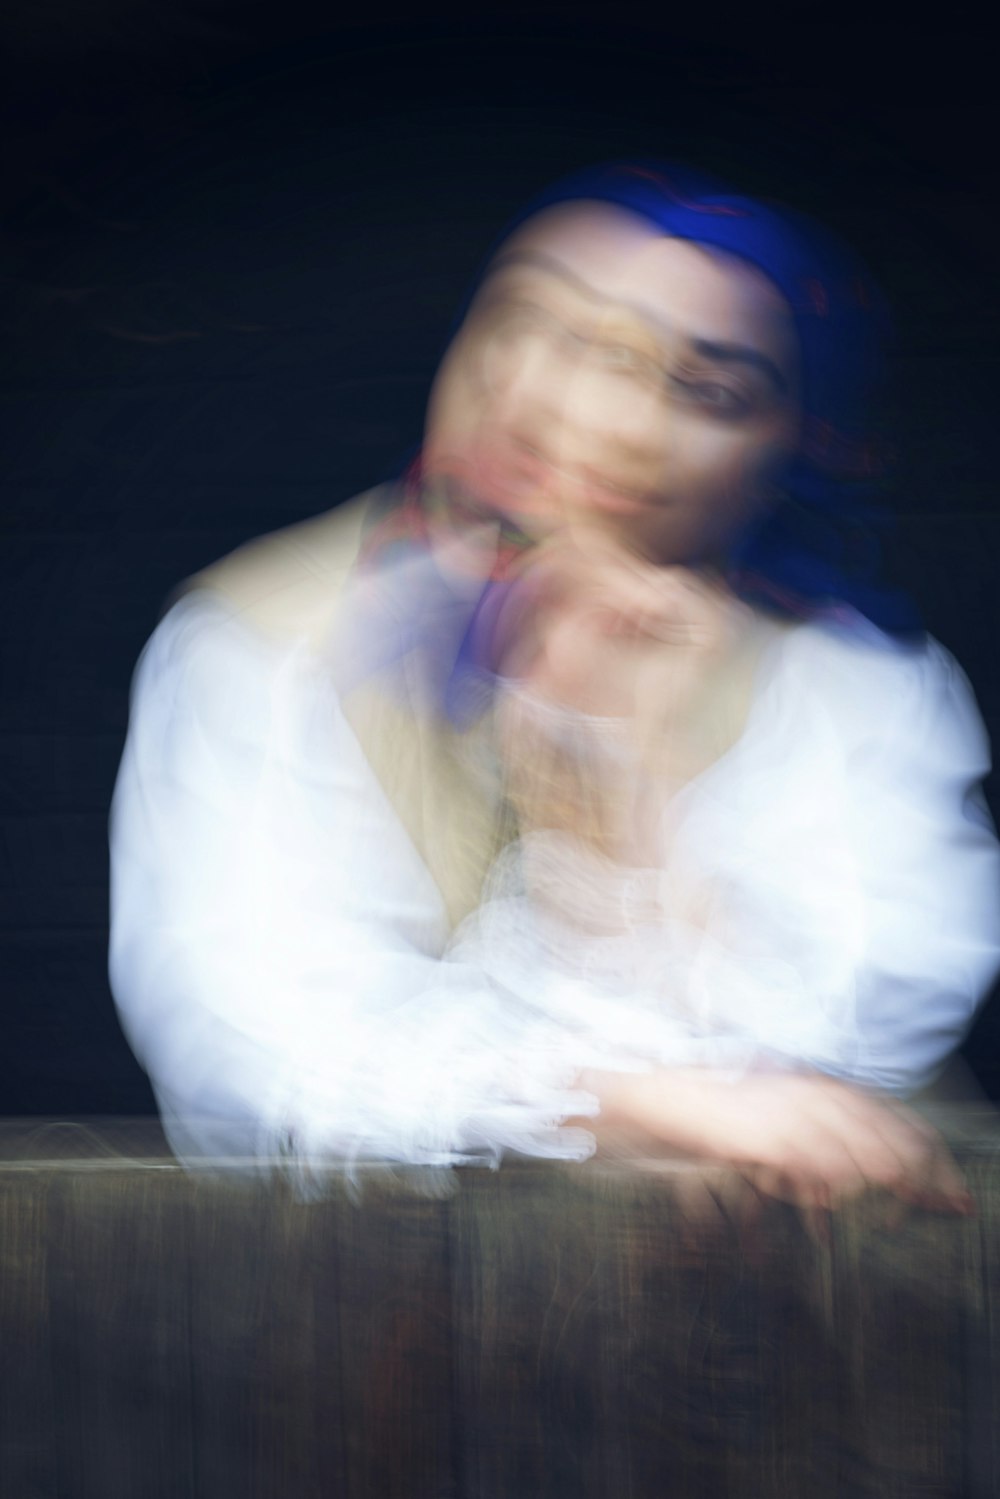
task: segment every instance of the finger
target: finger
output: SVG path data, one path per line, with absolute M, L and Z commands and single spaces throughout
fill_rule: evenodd
M 698 622 L 714 619 L 729 595 L 716 585 L 710 585 L 688 568 L 657 566 L 619 546 L 610 546 L 606 537 L 593 541 L 579 538 L 575 550 L 566 549 L 558 556 L 543 557 L 536 565 L 539 575 L 551 579 L 581 596 L 591 594 L 622 613 L 644 617 L 652 626 L 657 620 Z
M 772 1119 L 769 1107 L 762 1114 L 752 1113 L 743 1120 L 744 1130 L 734 1143 L 744 1164 L 758 1169 L 754 1178 L 769 1191 L 783 1192 L 786 1183 L 792 1183 L 794 1192 L 807 1187 L 821 1204 L 825 1204 L 824 1191 L 834 1191 L 844 1196 L 863 1190 L 866 1184 L 865 1178 L 846 1142 L 849 1122 L 842 1112 L 828 1107 L 818 1119 L 803 1112 L 800 1105 L 785 1118 Z M 807 1099 L 810 1105 L 826 1102 L 810 1090 Z M 761 1126 L 761 1133 L 753 1127 L 755 1122 Z
M 959 1207 L 963 1205 L 974 1206 L 974 1201 L 965 1176 L 943 1138 L 938 1136 L 931 1152 L 928 1174 L 928 1187 L 932 1193 Z
M 761 1215 L 763 1204 L 762 1197 L 745 1174 L 726 1167 L 717 1178 L 709 1181 L 709 1186 L 721 1212 L 743 1242 L 744 1236 L 749 1236 Z
M 853 1157 L 858 1171 L 869 1184 L 897 1192 L 901 1190 L 923 1192 L 935 1178 L 935 1161 L 941 1150 L 946 1154 L 940 1165 L 942 1190 L 959 1192 L 963 1185 L 959 1177 L 950 1174 L 954 1164 L 936 1132 L 923 1125 L 917 1129 L 908 1113 L 884 1101 L 845 1086 L 830 1091 L 827 1100 L 831 1125 L 839 1129 L 843 1144 Z
M 924 1210 L 964 1216 L 975 1216 L 978 1210 L 976 1201 L 963 1175 L 948 1151 L 944 1150 L 933 1156 L 921 1178 L 903 1180 L 895 1189 L 897 1196 Z
M 805 1184 L 815 1205 L 829 1207 L 863 1193 L 870 1183 L 859 1160 L 857 1148 L 852 1149 L 850 1141 L 835 1129 L 815 1128 L 807 1134 L 802 1133 L 796 1143 L 796 1154 L 789 1159 L 786 1169 L 793 1180 Z
M 758 1167 L 748 1173 L 754 1185 L 763 1196 L 785 1202 L 802 1211 L 814 1208 L 828 1208 L 831 1202 L 831 1192 L 828 1182 L 805 1167 L 797 1171 L 784 1169 L 778 1170 L 767 1167 Z
M 873 1152 L 870 1164 L 872 1179 L 905 1200 L 947 1211 L 969 1212 L 975 1207 L 963 1175 L 942 1137 L 931 1125 L 900 1105 L 882 1103 L 871 1114 L 873 1127 L 889 1154 L 897 1163 L 894 1171 L 887 1157 L 880 1168 Z
M 945 1214 L 952 1216 L 973 1218 L 978 1216 L 978 1204 L 971 1193 L 941 1192 L 913 1186 L 909 1184 L 904 1184 L 893 1190 L 894 1198 L 906 1204 L 912 1209 L 918 1209 L 927 1212 Z

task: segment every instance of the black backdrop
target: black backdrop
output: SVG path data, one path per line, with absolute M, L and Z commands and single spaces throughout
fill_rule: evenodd
M 323 23 L 301 7 L 184 0 L 18 1 L 0 19 L 5 152 L 2 203 L 2 653 L 3 1019 L 0 1113 L 143 1113 L 153 1099 L 120 1034 L 107 987 L 107 809 L 126 725 L 130 673 L 167 592 L 182 577 L 255 534 L 323 510 L 385 476 L 419 437 L 424 399 L 458 300 L 504 218 L 531 191 L 572 166 L 631 152 L 684 158 L 819 215 L 857 244 L 887 288 L 898 320 L 888 419 L 900 456 L 888 501 L 901 518 L 891 569 L 971 675 L 993 738 L 1000 734 L 994 572 L 1000 523 L 994 476 L 997 322 L 991 39 L 953 14 L 935 26 L 911 13 L 905 28 L 805 8 L 781 26 L 701 7 L 643 22 L 609 3 L 599 15 L 541 3 L 502 12 L 368 5 L 357 15 Z M 991 1094 L 1000 1095 L 1000 1017 L 990 1005 L 966 1049 Z

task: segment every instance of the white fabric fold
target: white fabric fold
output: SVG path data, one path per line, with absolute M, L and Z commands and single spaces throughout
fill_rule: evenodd
M 303 640 L 284 648 L 265 640 L 208 594 L 188 594 L 161 620 L 136 669 L 128 737 L 112 808 L 112 987 L 126 1031 L 156 1090 L 169 1137 L 182 1159 L 237 1158 L 262 1168 L 279 1159 L 305 1184 L 328 1158 L 396 1160 L 433 1167 L 499 1161 L 507 1152 L 577 1161 L 593 1151 L 592 1134 L 565 1121 L 594 1115 L 598 1101 L 575 1084 L 582 1071 L 700 1065 L 737 1073 L 758 1064 L 813 1068 L 906 1095 L 930 1082 L 964 1035 L 1000 964 L 1000 861 L 979 784 L 989 767 L 988 745 L 968 681 L 941 645 L 906 650 L 847 622 L 800 626 L 769 656 L 744 736 L 719 762 L 676 795 L 659 868 L 612 871 L 544 833 L 508 847 L 490 874 L 481 908 L 450 937 L 441 894 L 391 808 L 340 709 L 328 662 Z M 547 861 L 574 867 L 580 895 L 621 908 L 609 932 L 539 907 L 530 887 Z

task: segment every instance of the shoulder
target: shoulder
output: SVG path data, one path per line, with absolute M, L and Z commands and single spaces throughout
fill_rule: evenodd
M 232 728 L 244 725 L 249 714 L 264 723 L 276 681 L 284 680 L 285 668 L 322 643 L 332 626 L 345 581 L 357 558 L 371 506 L 384 497 L 374 490 L 326 513 L 253 540 L 186 580 L 173 592 L 141 654 L 131 684 L 132 719 L 148 719 L 152 710 L 162 719 L 191 711 L 221 728 L 228 716 Z
M 984 775 L 990 766 L 989 742 L 969 679 L 951 652 L 930 634 L 906 641 L 885 634 L 853 610 L 817 619 L 791 630 L 783 657 L 786 675 L 794 681 L 796 689 L 822 707 L 846 737 L 857 744 L 895 746 L 931 758 L 953 755 L 964 762 L 976 761 Z
M 189 594 L 206 595 L 266 640 L 280 645 L 305 638 L 318 643 L 332 625 L 342 588 L 358 556 L 368 517 L 385 499 L 385 490 L 376 488 L 328 512 L 248 542 L 214 564 L 187 579 L 176 592 L 172 602 Z

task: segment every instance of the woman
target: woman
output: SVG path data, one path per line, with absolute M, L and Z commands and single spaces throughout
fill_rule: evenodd
M 161 621 L 140 662 L 112 822 L 112 984 L 127 1032 L 153 1081 L 171 1140 L 180 1157 L 284 1158 L 302 1181 L 326 1158 L 380 1157 L 441 1167 L 523 1154 L 582 1160 L 605 1135 L 738 1166 L 763 1190 L 822 1205 L 878 1184 L 905 1201 L 962 1212 L 969 1200 L 946 1149 L 902 1100 L 929 1086 L 961 1039 L 998 966 L 998 851 L 979 788 L 989 751 L 967 680 L 941 645 L 920 637 L 902 605 L 846 566 L 874 467 L 861 425 L 882 319 L 864 272 L 809 224 L 644 162 L 580 175 L 533 203 L 492 255 L 435 380 L 422 455 L 401 484 L 244 549 L 193 580 Z

